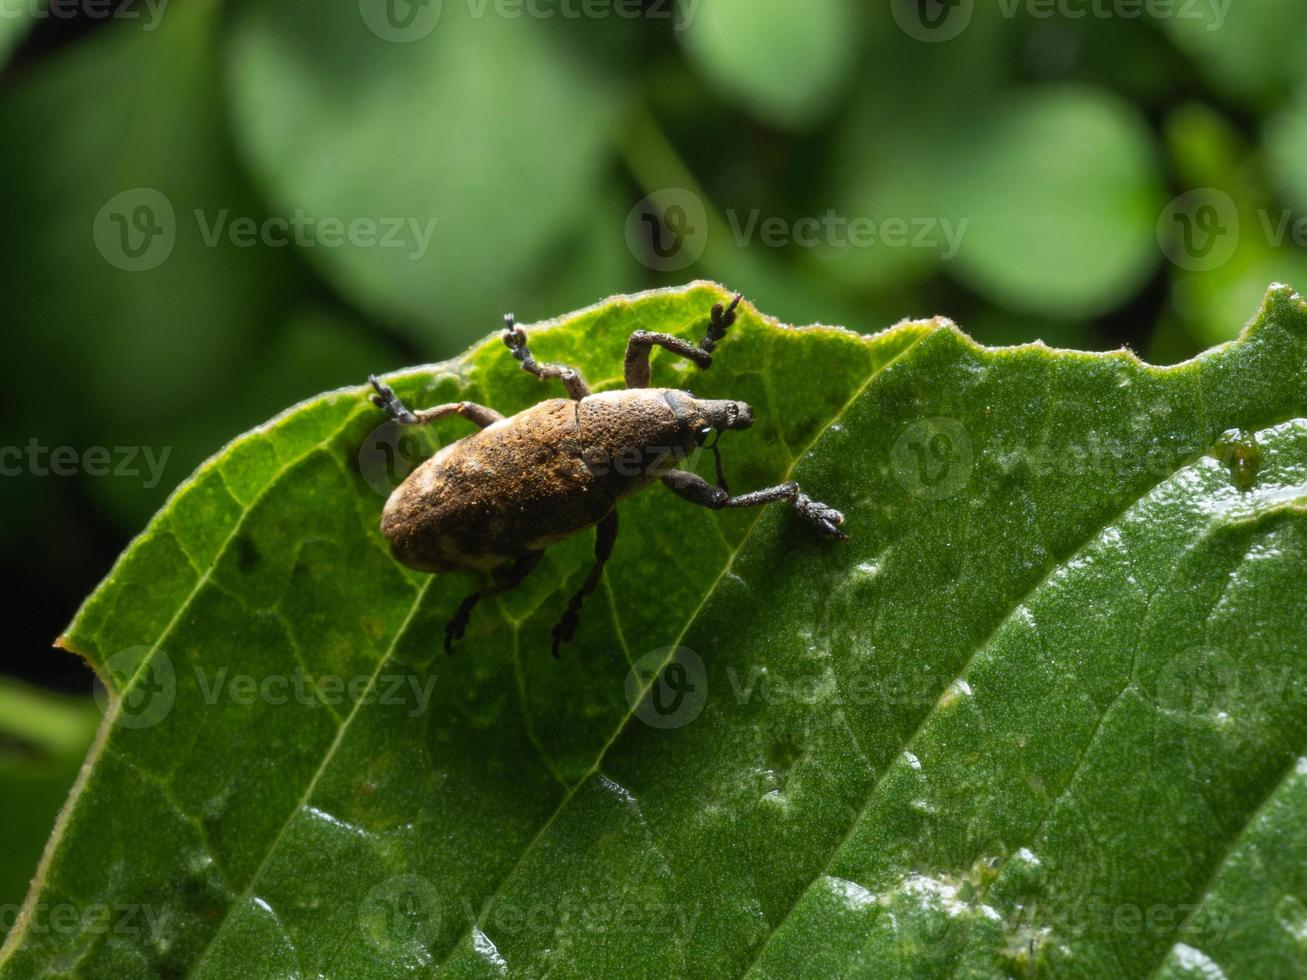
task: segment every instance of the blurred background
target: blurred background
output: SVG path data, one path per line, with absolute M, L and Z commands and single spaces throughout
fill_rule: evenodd
M 0 676 L 0 934 L 9 927 L 42 845 L 99 719 L 86 667 L 49 644 L 170 491 L 224 442 L 306 396 L 405 365 L 448 358 L 491 331 L 510 309 L 524 322 L 555 316 L 617 293 L 713 277 L 789 323 L 832 322 L 870 333 L 904 318 L 946 314 L 984 343 L 1044 342 L 1099 351 L 1126 345 L 1147 359 L 1169 364 L 1236 335 L 1272 281 L 1307 284 L 1307 4 L 1292 0 L 724 0 L 230 0 L 0 0 L 0 300 L 5 376 L 0 398 L 0 565 L 7 625 Z

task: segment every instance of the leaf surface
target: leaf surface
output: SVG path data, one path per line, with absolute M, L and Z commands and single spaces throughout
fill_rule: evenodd
M 783 508 L 710 514 L 654 488 L 624 504 L 616 555 L 561 661 L 548 657 L 548 630 L 589 568 L 590 534 L 564 542 L 518 592 L 483 605 L 453 658 L 439 651 L 444 622 L 475 580 L 411 574 L 390 561 L 376 527 L 392 460 L 416 458 L 467 430 L 442 421 L 426 446 L 389 433 L 359 387 L 312 399 L 233 443 L 182 487 L 83 608 L 64 640 L 95 665 L 116 697 L 0 962 L 5 977 L 70 966 L 131 974 L 402 976 L 438 968 L 452 975 L 878 975 L 890 964 L 906 975 L 1189 975 L 1209 960 L 1229 973 L 1290 974 L 1303 968 L 1305 742 L 1307 493 L 1307 308 L 1280 286 L 1239 341 L 1175 368 L 1150 368 L 1129 355 L 979 348 L 945 321 L 908 323 L 869 338 L 833 328 L 788 329 L 747 310 L 706 374 L 659 356 L 655 382 L 750 401 L 760 422 L 722 441 L 732 487 L 751 488 L 790 478 L 848 513 L 849 545 L 820 541 Z M 720 287 L 693 287 L 614 299 L 533 333 L 537 357 L 577 365 L 596 388 L 618 388 L 622 350 L 632 329 L 667 329 L 696 338 Z M 554 391 L 523 374 L 494 336 L 458 361 L 404 373 L 394 383 L 411 405 L 468 397 L 511 413 Z M 151 925 L 134 933 L 42 927 L 41 908 L 140 905 Z

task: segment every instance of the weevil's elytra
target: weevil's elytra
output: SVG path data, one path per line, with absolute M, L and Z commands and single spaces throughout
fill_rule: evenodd
M 478 600 L 511 590 L 524 580 L 551 544 L 597 525 L 595 564 L 553 631 L 553 654 L 573 638 L 584 601 L 597 586 L 617 536 L 617 503 L 658 480 L 689 502 L 714 509 L 787 502 L 821 534 L 844 541 L 842 513 L 807 497 L 794 482 L 732 496 L 725 478 L 714 434 L 753 425 L 752 409 L 741 401 L 698 399 L 689 392 L 649 387 L 651 348 L 658 346 L 708 369 L 714 349 L 735 320 L 741 296 L 726 307 L 714 305 L 705 337 L 697 346 L 671 335 L 637 331 L 629 339 L 625 360 L 626 389 L 593 395 L 579 373 L 570 367 L 536 363 L 529 350 L 526 332 L 507 316 L 503 340 L 524 369 L 542 379 L 561 379 L 569 397 L 546 400 L 507 419 L 491 409 L 468 402 L 451 403 L 416 412 L 408 410 L 389 387 L 372 376 L 373 401 L 399 423 L 421 425 L 457 413 L 480 430 L 447 446 L 415 469 L 387 500 L 380 525 L 398 562 L 425 572 L 483 571 L 492 573 L 495 585 L 467 596 L 446 627 L 445 649 L 462 636 Z M 717 485 L 674 465 L 705 444 L 715 453 Z

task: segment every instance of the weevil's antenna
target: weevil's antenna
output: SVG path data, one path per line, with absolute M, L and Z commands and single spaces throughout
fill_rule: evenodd
M 721 431 L 715 429 L 715 437 L 711 443 L 704 446 L 713 452 L 714 456 L 715 466 L 717 481 L 717 486 L 728 493 L 730 492 L 728 483 L 725 475 L 719 446 Z

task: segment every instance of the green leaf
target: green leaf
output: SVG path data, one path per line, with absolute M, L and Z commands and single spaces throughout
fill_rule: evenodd
M 386 478 L 385 428 L 360 387 L 322 395 L 234 442 L 183 486 L 79 613 L 63 642 L 86 656 L 114 694 L 107 724 L 56 831 L 23 918 L 0 957 L 0 976 L 27 977 L 53 968 L 124 974 L 409 976 L 439 966 L 452 975 L 734 975 L 967 974 L 1181 975 L 1211 961 L 1231 975 L 1297 975 L 1304 967 L 1307 632 L 1301 585 L 1307 570 L 1307 305 L 1280 286 L 1241 339 L 1176 368 L 1150 368 L 1129 355 L 979 348 L 945 321 L 911 322 L 869 338 L 826 327 L 795 330 L 746 311 L 706 374 L 658 357 L 657 381 L 752 402 L 760 422 L 722 441 L 732 486 L 753 488 L 788 477 L 847 512 L 851 543 L 820 541 L 785 508 L 708 513 L 655 488 L 624 503 L 617 553 L 561 661 L 548 657 L 548 630 L 589 568 L 590 535 L 559 545 L 519 591 L 483 605 L 454 657 L 441 654 L 442 625 L 474 580 L 409 574 L 390 559 L 376 528 Z M 701 284 L 607 302 L 533 333 L 538 357 L 575 364 L 600 388 L 618 388 L 624 338 L 637 327 L 697 335 L 721 287 Z M 522 373 L 494 336 L 459 360 L 398 375 L 400 394 L 419 405 L 468 396 L 511 413 L 554 391 Z M 101 903 L 145 908 L 149 930 L 41 929 L 40 909 Z M 467 427 L 440 422 L 432 438 L 448 442 Z
M 961 133 L 948 165 L 955 182 L 949 194 L 956 223 L 968 222 L 952 271 L 1000 305 L 1039 314 L 1079 317 L 1103 313 L 1120 305 L 1147 281 L 1160 260 L 1155 228 L 1164 203 L 1158 158 L 1144 119 L 1128 104 L 1094 89 L 1070 87 L 1014 98 Z
M 677 30 L 693 63 L 716 87 L 764 121 L 784 128 L 808 126 L 833 106 L 835 96 L 850 73 L 859 44 L 859 9 L 851 0 L 818 0 L 800 5 L 777 0 L 714 0 L 688 7 Z
M 12 925 L 49 834 L 49 830 L 85 756 L 100 717 L 90 699 L 68 698 L 39 691 L 0 675 L 0 796 L 5 802 L 0 828 L 0 848 L 6 857 L 0 868 L 0 936 Z
M 301 0 L 285 4 L 246 3 L 238 6 L 227 50 L 234 132 L 253 173 L 282 214 L 303 214 L 311 244 L 303 249 L 306 258 L 347 297 L 445 350 L 455 350 L 480 335 L 501 309 L 496 296 L 535 269 L 590 212 L 590 194 L 604 161 L 617 90 L 529 16 L 500 16 L 495 5 L 377 0 L 329 6 Z M 331 247 L 318 241 L 318 223 L 331 219 L 348 229 L 370 221 L 378 233 Z
M 34 21 L 33 10 L 21 8 L 8 10 L 0 15 L 0 66 L 4 65 L 13 51 L 19 45 L 33 25 Z
M 1300 247 L 1306 226 L 1292 211 L 1277 206 L 1271 192 L 1255 178 L 1257 155 L 1225 118 L 1205 106 L 1189 105 L 1172 112 L 1166 123 L 1166 136 L 1185 191 L 1164 210 L 1158 221 L 1158 240 L 1172 265 L 1173 305 L 1202 346 L 1232 340 L 1250 305 L 1255 303 L 1269 281 L 1298 282 L 1307 274 L 1307 252 Z M 1284 161 L 1272 155 L 1272 163 Z
M 1307 10 L 1295 0 L 1267 0 L 1254 4 L 1225 3 L 1214 0 L 1208 3 L 1178 4 L 1171 15 L 1161 20 L 1176 43 L 1191 56 L 1203 73 L 1225 95 L 1235 97 L 1255 107 L 1273 105 L 1287 89 L 1304 80 L 1303 63 L 1291 46 L 1284 43 L 1284 38 L 1298 36 L 1307 26 Z
M 1307 98 L 1301 97 L 1270 119 L 1267 129 L 1266 147 L 1272 171 L 1284 195 L 1294 206 L 1297 221 L 1307 205 L 1307 181 L 1301 163 L 1307 150 Z M 1305 226 L 1299 224 L 1296 242 L 1300 248 L 1307 244 L 1307 234 L 1302 231 Z
M 857 286 L 868 282 L 886 289 L 920 277 L 937 265 L 1002 308 L 1050 318 L 1086 319 L 1117 308 L 1146 283 L 1161 259 L 1155 228 L 1165 202 L 1158 157 L 1143 117 L 1129 104 L 1098 90 L 1077 86 L 1047 87 L 1035 93 L 992 92 L 979 51 L 971 56 L 979 63 L 978 79 L 954 76 L 942 65 L 937 78 L 926 61 L 868 88 L 844 135 L 834 172 L 835 196 L 841 216 L 872 220 L 880 235 L 869 245 L 825 249 L 833 272 Z M 937 105 L 889 104 L 902 86 L 922 91 Z M 976 38 L 1001 51 L 1001 24 Z M 881 72 L 887 75 L 899 66 L 887 58 Z
M 26 341 L 12 346 L 9 367 L 17 390 L 7 422 L 20 443 L 39 431 L 43 443 L 139 447 L 143 432 L 167 433 L 167 442 L 147 448 L 191 463 L 170 476 L 174 483 L 213 449 L 213 440 L 196 447 L 197 409 L 227 427 L 246 424 L 240 374 L 303 288 L 288 248 L 239 247 L 225 236 L 207 240 L 205 227 L 242 219 L 263 221 L 264 214 L 226 143 L 214 42 L 221 5 L 201 0 L 168 11 L 150 31 L 137 20 L 119 20 L 31 65 L 0 97 L 0 208 L 7 217 L 0 227 L 0 288 L 5 296 L 5 328 Z M 163 487 L 157 497 L 137 494 L 149 506 L 131 522 L 136 527 L 163 499 Z M 96 495 L 114 493 L 110 480 L 88 483 Z M 52 378 L 60 378 L 57 397 L 49 397 Z

